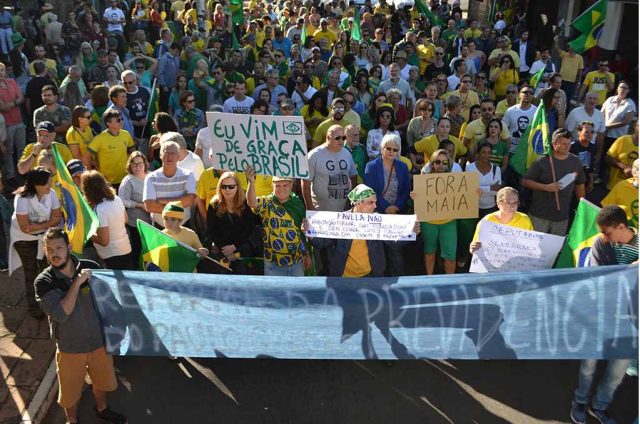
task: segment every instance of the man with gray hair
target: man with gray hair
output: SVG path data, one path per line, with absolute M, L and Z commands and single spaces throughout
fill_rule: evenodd
M 128 111 L 134 131 L 133 137 L 138 140 L 139 150 L 146 155 L 148 145 L 147 141 L 149 132 L 147 127 L 148 121 L 147 116 L 150 104 L 151 96 L 149 90 L 139 85 L 138 75 L 130 70 L 126 70 L 121 73 L 122 83 L 126 90 L 127 101 L 126 108 Z
M 278 105 L 277 101 L 279 95 L 284 94 L 285 96 L 289 96 L 285 87 L 279 84 L 279 70 L 273 69 L 266 72 L 266 83 L 260 85 L 255 88 L 253 94 L 253 99 L 258 100 L 261 89 L 267 88 L 271 94 L 271 100 L 270 102 L 272 106 L 277 107 Z
M 197 155 L 187 149 L 187 144 L 183 135 L 177 132 L 166 132 L 160 138 L 160 143 L 161 145 L 166 142 L 174 142 L 179 145 L 180 149 L 178 163 L 178 167 L 189 171 L 193 174 L 196 181 L 197 182 L 204 171 L 204 167 L 202 159 Z
M 189 171 L 179 167 L 178 163 L 180 155 L 180 146 L 174 141 L 167 141 L 161 144 L 160 151 L 160 157 L 162 161 L 162 167 L 150 173 L 145 177 L 143 195 L 143 200 L 145 204 L 145 208 L 150 212 L 155 223 L 160 227 L 164 227 L 162 216 L 162 210 L 166 204 L 175 201 L 181 201 L 184 208 L 185 216 L 181 224 L 185 224 L 191 217 L 191 206 L 195 200 L 196 182 L 193 174 Z
M 64 79 L 60 85 L 60 92 L 65 92 L 65 89 L 69 82 L 73 82 L 77 83 L 81 96 L 83 100 L 87 100 L 91 97 L 87 90 L 86 86 L 82 77 L 83 71 L 81 65 L 73 65 L 69 67 L 67 76 Z

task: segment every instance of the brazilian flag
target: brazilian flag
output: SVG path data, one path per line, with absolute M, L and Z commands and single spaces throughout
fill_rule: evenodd
M 593 243 L 600 233 L 596 221 L 596 217 L 601 209 L 584 199 L 581 199 L 578 206 L 574 220 L 569 233 L 559 257 L 554 268 L 560 268 L 583 267 L 586 265 L 585 261 Z
M 608 4 L 607 0 L 599 0 L 590 7 L 572 22 L 572 26 L 582 33 L 579 37 L 569 42 L 569 44 L 576 52 L 580 54 L 589 49 L 597 45 L 597 40 L 605 24 Z
M 510 163 L 516 172 L 521 175 L 524 175 L 526 171 L 537 158 L 541 155 L 551 155 L 552 151 L 551 142 L 551 136 L 543 102 L 538 107 L 532 121 L 520 140 L 512 157 Z
M 428 18 L 431 25 L 433 26 L 442 24 L 441 20 L 430 10 L 422 0 L 415 0 L 415 6 L 418 11 L 424 16 Z
M 353 29 L 351 35 L 351 39 L 358 41 L 362 41 L 360 17 L 359 8 L 356 4 L 355 8 L 354 17 L 354 24 Z
M 531 87 L 535 89 L 542 78 L 544 74 L 545 70 L 546 67 L 543 67 L 533 75 L 530 78 L 530 79 L 529 83 Z
M 200 260 L 195 250 L 183 244 L 143 221 L 137 220 L 137 228 L 140 235 L 142 247 L 140 265 L 140 269 L 146 271 L 179 272 L 193 272 Z
M 94 211 L 90 207 L 77 186 L 74 182 L 54 142 L 52 148 L 56 169 L 57 179 L 57 183 L 60 189 L 62 204 L 61 204 L 65 222 L 65 231 L 68 235 L 70 244 L 72 248 L 72 252 L 78 255 L 82 255 L 84 246 L 91 236 L 95 234 L 99 225 L 98 218 Z

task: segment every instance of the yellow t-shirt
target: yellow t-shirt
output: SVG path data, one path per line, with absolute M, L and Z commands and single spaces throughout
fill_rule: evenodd
M 466 94 L 462 94 L 459 90 L 455 90 L 450 94 L 457 95 L 461 100 L 461 107 L 460 114 L 464 116 L 465 120 L 468 121 L 469 119 L 469 115 L 471 106 L 480 104 L 480 100 L 479 97 L 475 91 L 469 90 Z
M 625 164 L 630 167 L 638 156 L 639 150 L 638 146 L 634 144 L 632 135 L 624 135 L 615 140 L 615 141 L 609 149 L 607 155 Z M 627 179 L 621 171 L 621 170 L 614 166 L 610 167 L 610 177 L 607 185 L 607 189 L 611 190 L 616 184 Z
M 425 162 L 428 161 L 432 154 L 437 150 L 438 150 L 439 142 L 437 135 L 433 134 L 415 143 L 414 146 L 415 150 L 419 153 L 424 153 L 425 157 Z M 453 159 L 455 161 L 458 156 L 462 156 L 467 153 L 467 149 L 457 137 L 450 135 L 448 139 L 453 142 L 456 148 L 455 155 Z
M 45 58 L 44 62 L 49 71 L 51 71 L 57 78 L 57 65 L 55 61 L 51 59 Z M 34 66 L 35 60 L 29 65 L 29 69 L 31 76 L 35 76 L 36 74 L 34 68 Z
M 353 239 L 345 266 L 343 277 L 363 277 L 367 275 L 371 272 L 371 267 L 369 258 L 368 247 L 365 240 L 361 240 Z
M 476 28 L 468 28 L 464 31 L 463 35 L 465 40 L 474 39 L 478 38 L 481 36 L 482 32 L 480 29 Z
M 470 140 L 469 144 L 467 148 L 471 149 L 478 141 L 486 138 L 486 128 L 481 117 L 469 123 L 466 127 L 464 132 L 463 137 Z M 506 142 L 509 138 L 508 130 L 506 125 L 502 125 L 502 130 L 501 134 L 500 139 Z
M 435 46 L 431 43 L 427 42 L 424 44 L 419 44 L 416 49 L 418 56 L 420 59 L 419 67 L 419 71 L 420 75 L 423 75 L 429 63 L 428 60 L 433 61 L 435 54 Z
M 122 130 L 116 135 L 111 134 L 107 129 L 94 138 L 88 148 L 89 152 L 97 159 L 98 164 L 97 168 L 111 184 L 119 184 L 126 175 L 126 165 L 128 158 L 128 149 L 134 147 L 134 143 L 132 138 L 128 131 Z
M 516 211 L 514 216 L 511 221 L 506 224 L 504 224 L 498 220 L 497 215 L 498 212 L 494 212 L 487 215 L 479 222 L 476 228 L 472 241 L 477 241 L 479 234 L 479 228 L 483 220 L 499 224 L 526 230 L 533 231 L 533 226 L 531 221 L 528 215 Z
M 638 228 L 638 204 L 639 192 L 638 188 L 633 186 L 633 178 L 619 181 L 601 202 L 602 206 L 613 205 L 618 205 L 625 211 L 629 222 L 629 226 L 636 228 Z
M 66 136 L 67 146 L 78 145 L 81 155 L 84 156 L 90 143 L 91 143 L 94 137 L 92 132 L 91 127 L 88 126 L 83 132 L 76 128 L 72 126 L 67 130 Z
M 572 82 L 576 82 L 577 75 L 578 69 L 584 69 L 584 64 L 583 57 L 579 54 L 576 53 L 572 58 L 567 51 L 560 51 L 561 63 L 559 72 L 561 75 L 564 81 Z
M 313 33 L 314 38 L 317 44 L 318 42 L 319 44 L 319 40 L 323 38 L 327 39 L 328 43 L 328 46 L 331 47 L 335 42 L 338 39 L 336 34 L 332 31 L 328 29 L 324 31 L 320 28 Z
M 71 152 L 67 146 L 63 144 L 57 142 L 53 142 L 57 147 L 57 149 L 61 156 L 65 164 L 70 160 L 74 158 Z M 28 158 L 32 154 L 34 150 L 35 143 L 29 143 L 25 148 L 22 155 L 19 160 L 19 162 L 24 160 Z M 37 165 L 37 160 L 34 160 L 31 169 L 35 168 Z
M 510 50 L 507 52 L 502 51 L 502 49 L 498 48 L 492 51 L 488 59 L 489 60 L 496 58 L 500 58 L 506 54 L 509 54 L 512 58 L 513 59 L 516 71 L 519 69 L 519 53 L 512 50 Z
M 339 121 L 334 121 L 330 118 L 326 119 L 326 120 L 319 124 L 313 136 L 313 141 L 316 146 L 323 144 L 326 140 L 326 135 L 330 127 L 334 125 L 339 125 L 344 128 L 351 123 L 343 118 Z
M 583 84 L 588 87 L 587 91 L 589 92 L 592 91 L 597 92 L 599 96 L 598 105 L 602 105 L 606 99 L 609 90 L 606 84 L 606 77 L 604 72 L 596 71 L 592 71 L 586 74 Z M 614 74 L 610 72 L 606 72 L 611 82 L 615 82 L 615 78 Z
M 509 107 L 511 107 L 508 103 L 507 99 L 503 99 L 497 103 L 496 108 L 495 114 L 498 118 L 502 118 Z M 517 102 L 513 105 L 517 104 Z
M 216 193 L 217 186 L 221 172 L 215 172 L 213 168 L 207 168 L 201 175 L 197 183 L 196 191 L 196 195 L 205 202 L 205 205 L 209 205 L 213 197 Z M 256 196 L 264 196 L 272 193 L 272 176 L 257 174 L 255 182 Z M 244 173 L 238 172 L 237 175 L 242 189 L 246 191 L 247 187 L 247 181 Z
M 509 84 L 518 84 L 519 80 L 519 75 L 517 66 L 515 68 L 502 73 L 498 77 L 494 83 L 494 92 L 497 97 L 502 97 L 506 95 L 506 89 Z M 490 72 L 490 79 L 501 69 L 497 67 L 493 67 Z

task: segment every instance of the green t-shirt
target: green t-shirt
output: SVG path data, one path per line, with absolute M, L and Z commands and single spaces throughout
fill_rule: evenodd
M 363 181 L 365 168 L 367 162 L 368 156 L 365 147 L 361 144 L 357 144 L 352 150 L 346 142 L 344 146 L 351 154 L 357 169 L 360 184 Z
M 504 156 L 509 154 L 509 148 L 506 143 L 500 140 L 499 142 L 493 145 L 492 149 L 490 162 L 500 167 L 502 167 Z M 482 139 L 475 145 L 477 146 L 482 143 L 487 142 L 487 139 Z

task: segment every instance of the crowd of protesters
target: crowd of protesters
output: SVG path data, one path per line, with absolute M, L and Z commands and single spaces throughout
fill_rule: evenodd
M 23 267 L 28 307 L 34 317 L 61 321 L 71 306 L 59 310 L 46 290 L 34 290 L 35 279 L 48 263 L 64 262 L 48 278 L 71 280 L 69 264 L 47 250 L 64 237 L 48 230 L 63 227 L 63 206 L 51 146 L 55 145 L 70 173 L 99 218 L 99 228 L 83 252 L 83 268 L 137 269 L 142 244 L 135 223 L 142 219 L 195 249 L 199 257 L 210 256 L 226 266 L 212 266 L 204 260 L 197 272 L 300 276 L 306 273 L 351 277 L 467 272 L 471 253 L 481 247 L 476 230 L 480 219 L 565 236 L 579 199 L 586 196 L 596 203 L 621 207 L 631 232 L 607 242 L 616 264 L 637 261 L 638 191 L 638 123 L 629 68 L 603 54 L 580 55 L 548 28 L 534 34 L 527 27 L 528 18 L 516 1 L 498 1 L 501 10 L 488 23 L 465 17 L 458 1 L 429 1 L 430 18 L 409 6 L 398 9 L 382 0 L 362 4 L 292 0 L 276 3 L 254 0 L 239 5 L 232 1 L 111 1 L 99 12 L 89 2 L 76 0 L 68 15 L 60 20 L 49 3 L 28 12 L 8 6 L 0 14 L 0 143 L 2 158 L 0 189 L 0 269 Z M 416 243 L 306 239 L 305 210 L 393 214 L 413 213 L 412 174 L 476 171 L 480 179 L 479 218 L 423 222 L 416 226 L 419 237 Z M 206 126 L 206 111 L 242 114 L 297 116 L 304 118 L 310 176 L 305 180 L 257 175 L 251 167 L 240 173 L 214 169 L 210 146 L 217 141 Z M 540 105 L 544 105 L 552 137 L 554 170 L 549 159 L 538 159 L 523 176 L 516 173 L 509 161 Z M 576 395 L 576 423 L 588 400 Z M 99 407 L 117 423 L 119 418 L 100 397 Z M 78 403 L 73 384 L 62 406 Z M 557 180 L 572 172 L 576 178 L 565 188 Z M 75 295 L 88 276 L 73 280 Z M 532 87 L 531 77 L 543 68 L 543 77 Z M 605 415 L 606 397 L 593 407 Z M 103 377 L 105 391 L 113 389 L 109 375 Z M 264 267 L 252 266 L 254 258 L 263 258 Z M 623 224 L 620 215 L 604 226 Z M 75 422 L 75 412 L 67 410 L 70 422 Z

